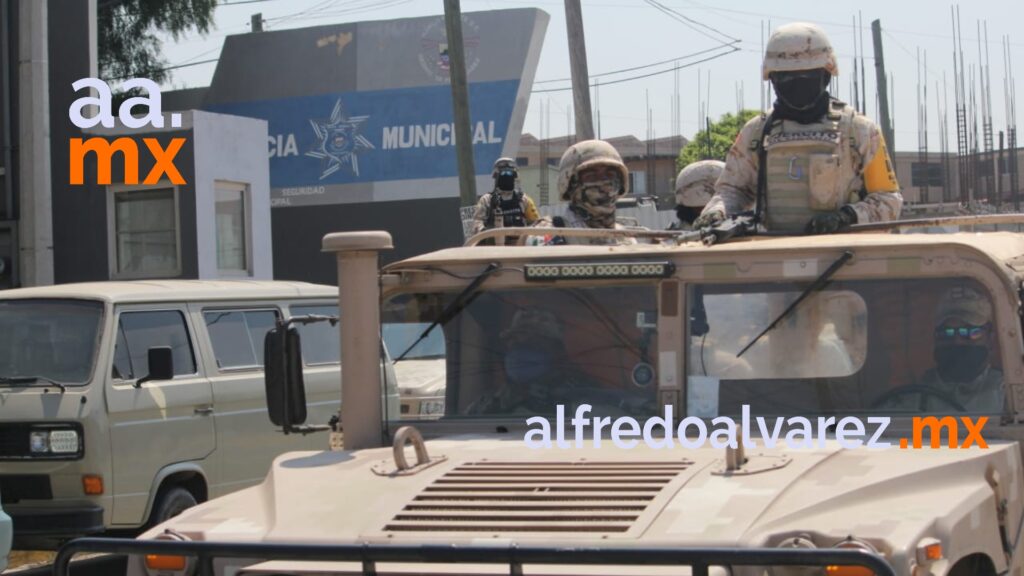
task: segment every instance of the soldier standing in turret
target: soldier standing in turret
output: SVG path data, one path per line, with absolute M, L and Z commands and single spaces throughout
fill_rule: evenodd
M 625 229 L 616 222 L 616 201 L 628 192 L 628 171 L 619 154 L 611 144 L 601 140 L 585 140 L 572 145 L 564 153 L 559 163 L 558 189 L 562 200 L 569 203 L 562 215 L 542 218 L 536 225 L 542 227 L 608 229 Z M 532 237 L 527 241 L 532 244 L 636 244 L 635 238 L 589 238 L 558 235 L 544 238 Z
M 815 24 L 793 23 L 779 27 L 769 39 L 763 63 L 763 79 L 771 81 L 777 97 L 770 114 L 754 118 L 743 127 L 729 153 L 724 171 L 716 186 L 716 193 L 693 226 L 698 228 L 715 225 L 729 216 L 753 210 L 768 230 L 797 233 L 822 234 L 840 231 L 853 224 L 895 220 L 899 218 L 903 201 L 880 128 L 870 119 L 829 95 L 827 88 L 832 77 L 839 74 L 836 58 L 825 32 Z

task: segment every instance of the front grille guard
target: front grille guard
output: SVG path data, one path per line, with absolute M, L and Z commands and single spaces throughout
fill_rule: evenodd
M 860 566 L 873 571 L 876 576 L 895 576 L 894 570 L 881 556 L 863 551 L 846 549 L 713 548 L 631 547 L 617 546 L 567 547 L 533 546 L 386 545 L 378 544 L 350 545 L 319 545 L 174 541 L 166 540 L 134 540 L 103 538 L 80 538 L 67 543 L 59 550 L 54 565 L 54 576 L 70 576 L 69 565 L 73 555 L 85 552 L 127 555 L 144 555 L 149 554 L 196 557 L 197 575 L 214 576 L 214 558 L 235 558 L 289 561 L 317 561 L 358 562 L 362 564 L 362 575 L 373 576 L 377 574 L 376 564 L 381 562 L 506 564 L 511 576 L 522 576 L 524 564 L 571 565 L 632 565 L 691 566 L 693 576 L 708 576 L 709 566 Z

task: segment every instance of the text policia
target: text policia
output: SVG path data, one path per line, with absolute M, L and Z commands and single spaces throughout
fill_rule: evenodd
M 70 185 L 84 185 L 84 160 L 87 153 L 95 153 L 97 161 L 97 184 L 106 185 L 112 184 L 111 165 L 115 153 L 120 153 L 123 161 L 123 184 L 139 184 L 139 144 L 131 138 L 121 137 L 111 140 L 101 136 L 87 138 L 70 138 Z M 69 109 L 69 118 L 74 125 L 85 130 L 101 125 L 105 128 L 115 128 L 111 88 L 103 81 L 96 78 L 84 78 L 72 83 L 72 88 L 77 92 L 84 89 L 94 89 L 96 96 L 84 96 L 74 100 Z M 164 127 L 159 86 L 154 81 L 143 78 L 134 78 L 124 82 L 120 87 L 126 91 L 137 89 L 145 90 L 146 95 L 127 98 L 119 107 L 117 116 L 124 127 L 131 129 L 139 129 L 148 126 L 159 129 Z M 149 185 L 158 183 L 165 178 L 173 184 L 181 185 L 186 183 L 173 161 L 185 142 L 185 137 L 168 138 L 166 148 L 157 137 L 141 138 L 153 160 L 153 166 L 141 183 Z M 181 128 L 181 114 L 170 114 L 170 124 L 172 128 Z M 145 108 L 145 114 L 138 116 L 133 115 L 134 108 Z M 87 110 L 94 113 L 88 117 L 83 113 Z
M 554 426 L 554 443 L 552 439 L 552 424 L 547 418 L 535 416 L 525 420 L 530 427 L 523 438 L 527 446 L 534 449 L 566 449 L 583 447 L 587 427 L 591 428 L 590 435 L 595 449 L 601 446 L 602 430 L 608 430 L 613 444 L 618 448 L 628 450 L 636 447 L 641 440 L 649 447 L 655 449 L 675 448 L 674 436 L 682 448 L 697 449 L 709 443 L 713 448 L 738 448 L 738 433 L 746 449 L 758 447 L 751 438 L 752 422 L 756 423 L 764 448 L 775 448 L 781 441 L 785 448 L 794 449 L 824 448 L 830 431 L 842 448 L 886 449 L 894 447 L 892 443 L 881 439 L 891 422 L 889 416 L 869 416 L 866 423 L 859 417 L 816 417 L 816 425 L 810 418 L 799 416 L 767 418 L 762 416 L 751 419 L 749 404 L 742 406 L 740 424 L 727 415 L 712 418 L 710 431 L 704 419 L 692 416 L 685 417 L 673 428 L 673 406 L 665 405 L 663 417 L 652 417 L 642 425 L 633 417 L 586 417 L 592 410 L 591 404 L 578 405 L 570 423 L 573 430 L 573 445 L 566 440 L 565 406 L 557 405 Z M 989 418 L 918 416 L 912 418 L 912 436 L 899 440 L 899 448 L 985 448 L 989 447 L 980 433 Z M 966 431 L 964 441 L 959 441 L 961 424 Z M 925 432 L 929 433 L 929 442 L 924 444 Z M 784 423 L 789 432 L 782 436 Z

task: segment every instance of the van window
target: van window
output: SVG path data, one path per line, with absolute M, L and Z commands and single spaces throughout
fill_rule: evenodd
M 148 374 L 148 351 L 150 347 L 170 346 L 172 350 L 175 375 L 193 375 L 197 372 L 194 354 L 183 314 L 175 310 L 161 311 L 125 312 L 120 315 L 114 358 L 113 376 L 128 379 L 140 378 Z
M 340 344 L 338 327 L 326 322 L 315 323 L 297 326 L 300 336 L 304 362 L 307 366 L 336 363 L 340 363 Z M 300 305 L 291 307 L 291 316 L 315 315 L 338 316 L 338 307 L 330 305 Z
M 71 385 L 87 383 L 92 374 L 103 313 L 103 303 L 83 300 L 16 299 L 0 301 L 0 377 L 12 379 L 40 377 Z
M 263 367 L 264 362 L 264 339 L 267 332 L 273 328 L 278 315 L 276 310 L 208 310 L 203 314 L 214 352 L 218 367 L 222 369 Z

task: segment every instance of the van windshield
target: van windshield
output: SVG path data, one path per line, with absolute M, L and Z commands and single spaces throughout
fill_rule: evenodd
M 103 309 L 102 302 L 79 300 L 26 299 L 22 300 L 0 300 L 0 385 L 22 384 L 33 385 L 33 380 L 57 382 L 66 385 L 82 385 L 88 382 L 93 371 Z

